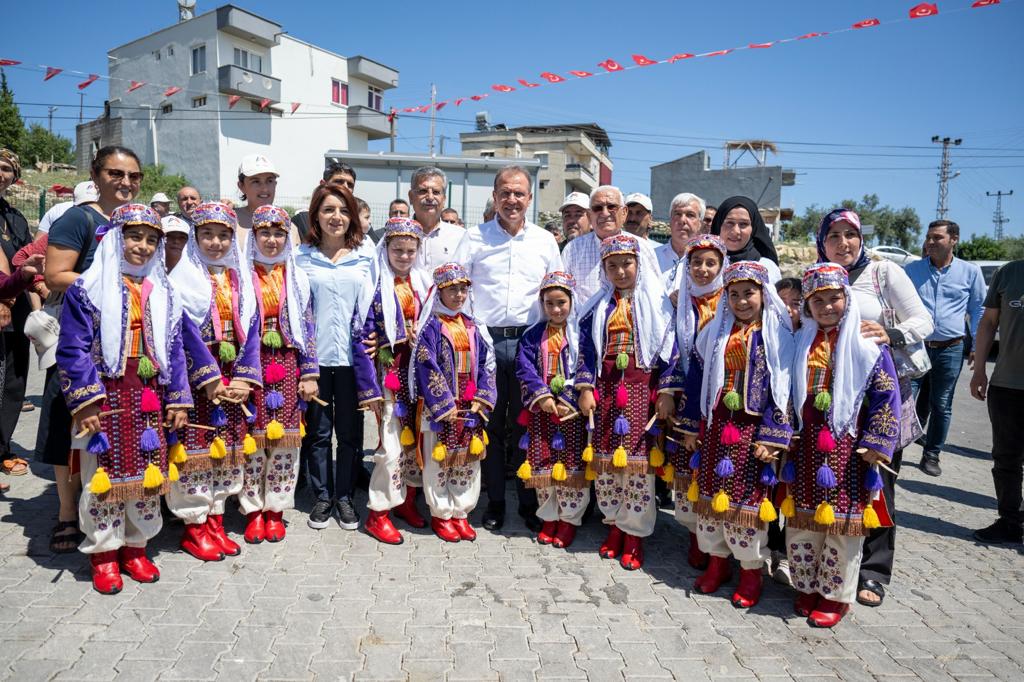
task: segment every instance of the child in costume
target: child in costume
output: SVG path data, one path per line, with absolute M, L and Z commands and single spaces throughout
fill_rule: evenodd
M 435 292 L 419 321 L 412 365 L 411 398 L 422 400 L 422 450 L 423 481 L 425 497 L 432 515 L 431 526 L 435 533 L 445 541 L 475 540 L 476 535 L 466 519 L 478 501 L 480 489 L 480 461 L 485 455 L 484 429 L 487 411 L 492 410 L 495 399 L 495 370 L 493 349 L 486 328 L 461 310 L 468 297 L 471 282 L 465 269 L 456 263 L 447 263 L 433 270 Z
M 696 581 L 695 588 L 705 594 L 715 592 L 730 576 L 729 555 L 735 556 L 741 564 L 740 581 L 731 601 L 738 609 L 756 605 L 762 590 L 762 569 L 768 556 L 766 524 L 778 517 L 770 498 L 777 480 L 776 471 L 777 452 L 788 447 L 792 432 L 789 415 L 790 366 L 792 362 L 793 342 L 788 312 L 769 281 L 767 268 L 757 262 L 743 261 L 731 264 L 723 273 L 724 292 L 714 320 L 700 333 L 686 378 L 686 401 L 680 425 L 686 450 L 693 453 L 688 466 L 692 474 L 687 496 L 698 516 L 697 533 L 700 549 L 710 555 L 707 569 Z M 704 442 L 697 451 L 698 435 Z
M 643 538 L 653 533 L 657 512 L 654 496 L 654 473 L 666 464 L 664 453 L 646 431 L 652 414 L 652 394 L 658 394 L 653 408 L 658 419 L 667 419 L 674 409 L 673 394 L 681 388 L 675 381 L 674 337 L 671 327 L 673 308 L 657 272 L 647 270 L 637 239 L 626 233 L 606 238 L 601 242 L 602 288 L 592 297 L 580 323 L 580 348 L 575 380 L 581 414 L 594 417 L 591 447 L 584 451 L 583 460 L 588 463 L 587 477 L 595 480 L 596 500 L 610 531 L 599 552 L 603 558 L 619 558 L 621 566 L 629 571 L 641 568 L 643 561 Z
M 356 322 L 362 333 L 353 334 L 353 364 L 360 407 L 373 410 L 380 426 L 380 445 L 374 455 L 374 468 L 370 479 L 368 507 L 370 511 L 365 527 L 369 534 L 387 544 L 401 544 L 404 540 L 389 518 L 389 510 L 415 528 L 425 528 L 426 522 L 416 509 L 416 491 L 423 485 L 420 467 L 417 461 L 418 425 L 414 407 L 410 399 L 410 365 L 416 325 L 429 285 L 420 269 L 415 266 L 423 234 L 419 223 L 412 219 L 400 217 L 388 220 L 382 237 L 377 246 L 376 287 L 370 291 L 372 299 L 359 307 L 366 310 L 363 320 Z M 365 352 L 365 345 L 371 336 L 376 336 L 377 351 L 375 359 Z
M 198 344 L 186 341 L 190 383 L 197 388 L 222 378 L 226 387 L 214 401 L 200 394 L 189 416 L 190 425 L 184 432 L 183 443 L 172 450 L 181 476 L 168 492 L 167 503 L 172 512 L 186 523 L 180 545 L 184 550 L 202 561 L 217 561 L 240 553 L 240 547 L 224 532 L 223 517 L 227 498 L 242 491 L 246 438 L 251 438 L 245 409 L 255 417 L 256 406 L 250 399 L 250 389 L 262 386 L 259 309 L 253 285 L 253 274 L 248 260 L 243 257 L 236 236 L 237 221 L 233 209 L 219 202 L 204 202 L 195 208 L 192 215 L 194 227 L 182 259 L 170 274 L 170 280 L 183 300 L 186 338 L 198 336 Z
M 816 627 L 833 627 L 843 618 L 856 595 L 864 537 L 884 520 L 891 526 L 880 491 L 883 483 L 876 464 L 890 461 L 899 439 L 901 403 L 897 375 L 888 347 L 861 337 L 859 309 L 851 292 L 846 269 L 830 262 L 809 266 L 802 279 L 802 294 L 805 304 L 801 330 L 797 333 L 793 396 L 801 438 L 790 454 L 780 477 L 788 492 L 781 509 L 786 519 L 786 541 L 793 584 L 799 593 L 794 609 Z
M 162 529 L 160 497 L 179 474 L 168 458 L 164 420 L 174 429 L 183 426 L 193 402 L 186 374 L 181 332 L 182 302 L 169 284 L 164 269 L 161 219 L 152 209 L 136 203 L 117 207 L 98 247 L 94 262 L 65 293 L 56 359 L 64 394 L 79 433 L 71 444 L 80 457 L 84 486 L 79 503 L 80 525 L 86 537 L 79 549 L 91 557 L 93 588 L 106 595 L 122 591 L 122 571 L 138 582 L 157 582 L 160 572 L 145 554 L 146 543 Z
M 319 367 L 315 345 L 315 326 L 308 277 L 295 263 L 290 231 L 291 221 L 286 211 L 271 204 L 255 208 L 252 214 L 253 227 L 245 253 L 253 271 L 253 287 L 262 326 L 260 337 L 260 364 L 263 375 L 263 388 L 255 387 L 250 405 L 254 405 L 249 436 L 243 439 L 243 452 L 246 456 L 242 489 L 239 495 L 239 506 L 248 519 L 244 538 L 247 543 L 278 542 L 286 536 L 282 512 L 293 507 L 298 468 L 299 449 L 304 432 L 303 415 L 307 402 L 318 394 Z
M 574 297 L 576 280 L 566 272 L 554 271 L 545 275 L 540 286 L 537 304 L 532 319 L 541 319 L 527 329 L 518 344 L 516 365 L 527 423 L 526 431 L 519 444 L 527 453 L 518 473 L 527 487 L 536 489 L 539 505 L 537 516 L 544 522 L 537 536 L 538 543 L 563 548 L 570 546 L 590 499 L 590 484 L 585 475 L 585 465 L 581 457 L 586 438 L 583 420 L 579 418 L 572 382 L 579 346 L 579 332 Z

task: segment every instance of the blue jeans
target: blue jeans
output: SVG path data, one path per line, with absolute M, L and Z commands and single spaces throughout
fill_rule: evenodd
M 922 377 L 912 381 L 912 387 L 916 401 L 918 416 L 922 425 L 926 425 L 924 457 L 938 459 L 949 430 L 954 392 L 964 362 L 963 343 L 962 341 L 945 348 L 927 348 L 927 352 L 933 368 Z

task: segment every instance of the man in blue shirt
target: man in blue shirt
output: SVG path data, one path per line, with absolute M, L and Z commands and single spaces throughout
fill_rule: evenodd
M 905 269 L 926 308 L 933 318 L 935 331 L 924 341 L 933 368 L 921 378 L 913 380 L 912 387 L 917 400 L 917 409 L 922 425 L 927 424 L 921 468 L 926 474 L 940 476 L 939 455 L 947 436 L 955 387 L 962 367 L 966 343 L 973 343 L 981 316 L 985 290 L 984 278 L 979 267 L 955 257 L 953 251 L 959 239 L 959 226 L 954 221 L 936 220 L 929 224 L 925 244 L 927 258 L 908 264 Z M 965 319 L 969 319 L 970 338 L 965 338 Z M 969 365 L 974 366 L 973 348 L 966 348 L 970 352 Z

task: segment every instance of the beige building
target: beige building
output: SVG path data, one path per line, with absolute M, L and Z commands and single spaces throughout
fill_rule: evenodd
M 539 167 L 535 203 L 539 212 L 557 212 L 565 196 L 574 191 L 588 193 L 598 185 L 611 183 L 612 165 L 607 152 L 611 145 L 608 134 L 595 123 L 536 126 L 522 126 L 508 129 L 505 125 L 488 126 L 485 121 L 478 121 L 478 131 L 460 134 L 462 156 L 469 157 L 534 159 L 540 163 Z

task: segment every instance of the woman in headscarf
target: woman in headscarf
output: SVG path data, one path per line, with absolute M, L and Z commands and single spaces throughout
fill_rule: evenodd
M 778 265 L 778 256 L 772 241 L 771 235 L 754 201 L 744 196 L 733 196 L 722 202 L 715 213 L 710 230 L 711 234 L 720 236 L 728 249 L 728 256 L 731 263 L 742 261 L 752 261 L 761 263 L 767 269 L 769 282 L 773 284 L 781 278 L 781 271 Z

